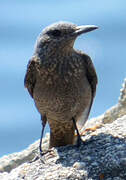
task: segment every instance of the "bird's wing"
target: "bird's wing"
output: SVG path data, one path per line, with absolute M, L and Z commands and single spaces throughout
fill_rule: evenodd
M 35 58 L 33 57 L 29 62 L 27 66 L 27 69 L 26 74 L 24 80 L 24 85 L 28 90 L 28 91 L 32 98 L 33 98 L 33 93 L 36 81 L 36 64 L 37 62 Z
M 91 100 L 89 104 L 86 109 L 85 109 L 81 118 L 79 119 L 77 123 L 80 128 L 82 127 L 88 118 L 90 112 L 94 97 L 95 97 L 96 92 L 96 88 L 98 81 L 97 75 L 93 64 L 91 58 L 87 55 L 82 55 L 83 61 L 84 59 L 83 63 L 84 61 L 84 66 L 86 70 L 86 75 L 91 88 L 92 95 Z
M 92 93 L 92 100 L 94 97 L 96 92 L 96 88 L 98 81 L 97 75 L 93 64 L 91 58 L 88 56 L 86 57 L 84 62 L 85 62 L 86 71 L 86 75 L 88 80 L 91 87 Z

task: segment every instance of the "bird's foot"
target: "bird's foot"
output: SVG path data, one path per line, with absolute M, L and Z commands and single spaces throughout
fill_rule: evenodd
M 43 163 L 45 163 L 44 160 L 43 154 L 44 155 L 43 153 L 38 153 L 40 154 L 36 153 L 34 158 L 30 161 L 28 162 L 31 163 L 32 163 L 40 159 L 42 162 Z
M 35 156 L 31 161 L 30 159 L 29 163 L 32 163 L 38 160 L 39 158 L 38 154 L 37 156 L 36 154 Z
M 40 160 L 44 165 L 46 160 L 45 159 L 45 155 L 48 154 L 48 156 L 54 156 L 54 151 L 51 149 L 50 149 L 44 152 L 42 152 L 36 153 L 35 157 L 30 161 L 28 162 L 31 163 L 32 163 L 38 160 Z

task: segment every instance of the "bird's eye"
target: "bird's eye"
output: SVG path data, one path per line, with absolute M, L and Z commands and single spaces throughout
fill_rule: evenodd
M 53 30 L 51 34 L 56 37 L 59 37 L 61 35 L 61 31 L 59 30 Z

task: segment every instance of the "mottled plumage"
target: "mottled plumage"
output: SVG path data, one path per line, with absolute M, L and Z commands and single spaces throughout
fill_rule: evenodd
M 50 126 L 50 147 L 57 146 L 61 146 L 74 143 L 74 137 L 75 127 L 72 118 L 74 118 L 78 125 L 83 126 L 88 118 L 92 103 L 95 95 L 97 82 L 97 76 L 93 65 L 91 60 L 89 56 L 77 50 L 73 49 L 74 42 L 78 35 L 93 30 L 97 28 L 96 26 L 77 26 L 71 23 L 61 22 L 52 25 L 44 29 L 38 38 L 33 56 L 29 62 L 25 78 L 25 86 L 28 90 L 31 96 L 34 100 L 37 108 L 42 117 L 47 117 L 42 120 L 44 126 L 47 120 Z

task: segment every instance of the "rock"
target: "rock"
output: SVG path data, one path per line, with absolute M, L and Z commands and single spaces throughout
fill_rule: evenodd
M 26 162 L 30 161 L 35 157 L 36 153 L 38 153 L 39 140 L 37 141 L 33 144 L 29 146 L 26 150 L 23 151 L 18 153 L 14 153 L 7 156 L 6 155 L 1 158 L 0 159 L 0 172 L 9 172 L 13 169 Z M 49 133 L 47 133 L 46 136 L 43 141 L 43 149 L 47 149 L 47 142 L 49 137 Z
M 49 180 L 52 179 L 54 180 L 67 179 L 87 180 L 92 179 L 106 179 L 104 180 L 111 179 L 109 180 L 116 179 L 121 179 L 126 180 L 126 167 L 125 169 L 126 161 L 126 115 L 122 117 L 109 124 L 106 124 L 102 127 L 98 129 L 94 132 L 82 137 L 84 141 L 78 149 L 76 146 L 69 146 L 57 148 L 52 148 L 52 151 L 45 154 L 44 157 L 44 163 L 42 163 L 40 159 L 32 163 L 25 163 L 15 168 L 9 173 L 5 172 L 0 174 L 0 179 L 14 180 L 33 179 Z
M 80 170 L 80 169 L 84 169 L 86 165 L 84 162 L 75 162 L 73 165 L 74 168 Z
M 6 156 L 0 159 L 0 180 L 37 180 L 68 180 L 66 179 L 73 180 L 125 180 L 126 178 L 126 115 L 126 81 L 125 79 L 119 100 L 118 104 L 109 110 L 103 115 L 97 118 L 94 118 L 92 122 L 88 122 L 86 126 L 88 128 L 92 126 L 97 124 L 97 128 L 92 131 L 87 131 L 83 137 L 82 135 L 83 142 L 79 148 L 75 146 L 68 146 L 57 148 L 53 148 L 42 157 L 42 162 L 40 159 L 34 162 L 30 163 L 29 162 L 33 157 L 38 147 L 38 141 L 32 145 L 27 149 L 21 152 Z M 44 140 L 43 146 L 45 150 L 47 149 L 48 135 L 47 135 Z
M 110 123 L 114 121 L 116 119 L 126 114 L 126 79 L 124 79 L 124 84 L 123 82 L 122 89 L 120 91 L 120 95 L 118 104 L 114 106 L 107 111 L 106 112 L 104 115 L 103 119 L 102 120 L 103 123 Z

